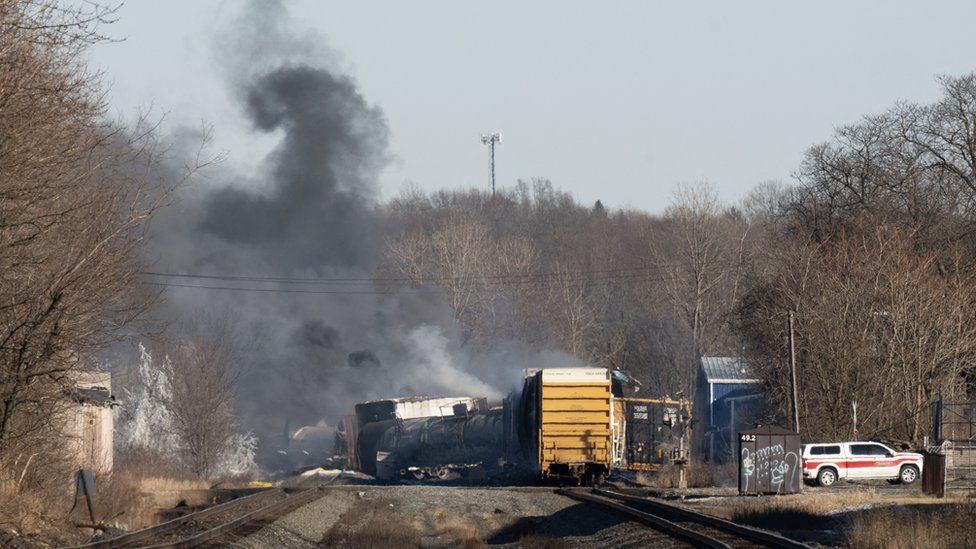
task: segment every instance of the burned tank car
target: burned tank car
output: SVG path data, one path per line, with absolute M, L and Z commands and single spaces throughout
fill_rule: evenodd
M 366 424 L 359 433 L 357 450 L 362 471 L 382 480 L 395 480 L 406 474 L 411 474 L 417 478 L 428 476 L 443 477 L 445 472 L 465 470 L 477 465 L 493 466 L 505 457 L 505 434 L 503 413 L 499 410 L 467 416 L 384 420 Z

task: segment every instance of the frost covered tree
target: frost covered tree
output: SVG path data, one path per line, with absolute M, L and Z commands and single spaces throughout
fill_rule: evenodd
M 119 430 L 122 447 L 148 451 L 179 462 L 195 474 L 205 478 L 248 474 L 256 469 L 254 458 L 257 440 L 252 434 L 239 432 L 235 419 L 234 400 L 236 378 L 221 358 L 218 346 L 206 345 L 203 337 L 199 336 L 196 341 L 183 341 L 173 346 L 160 362 L 141 344 L 137 386 L 126 392 L 126 404 Z
M 164 455 L 176 456 L 175 451 L 181 446 L 173 428 L 173 416 L 169 408 L 172 397 L 172 388 L 170 384 L 171 369 L 168 358 L 165 357 L 160 365 L 155 362 L 151 353 L 140 343 L 139 347 L 140 357 L 138 372 L 138 382 L 134 388 L 124 392 L 125 405 L 121 408 L 116 409 L 120 417 L 118 433 L 122 447 L 149 450 Z

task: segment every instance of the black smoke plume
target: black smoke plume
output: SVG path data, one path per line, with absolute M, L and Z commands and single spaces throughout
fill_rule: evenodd
M 183 191 L 174 205 L 153 221 L 150 250 L 155 271 L 213 276 L 217 279 L 175 279 L 179 284 L 213 287 L 209 290 L 167 286 L 160 314 L 174 323 L 202 312 L 226 315 L 250 344 L 241 368 L 239 403 L 241 427 L 259 436 L 259 462 L 274 469 L 287 465 L 276 461 L 283 443 L 282 432 L 326 421 L 333 425 L 359 401 L 420 393 L 435 396 L 467 395 L 497 397 L 513 385 L 520 369 L 546 361 L 513 343 L 502 345 L 490 356 L 469 356 L 459 344 L 450 309 L 436 294 L 385 296 L 371 290 L 368 280 L 382 255 L 381 208 L 376 204 L 377 176 L 388 161 L 388 130 L 382 111 L 368 102 L 352 80 L 333 68 L 333 54 L 320 48 L 321 37 L 299 31 L 279 2 L 251 2 L 223 39 L 215 57 L 256 137 L 281 136 L 253 173 L 226 163 L 210 170 L 204 179 Z M 338 278 L 355 281 L 353 285 L 309 281 Z M 305 283 L 270 281 L 268 277 L 302 279 Z M 158 277 L 156 282 L 173 283 L 173 277 Z M 219 144 L 221 126 L 215 121 Z
M 255 136 L 281 136 L 253 174 L 226 163 L 210 169 L 206 177 L 183 192 L 172 207 L 153 222 L 150 251 L 155 271 L 215 276 L 219 279 L 175 279 L 177 283 L 223 289 L 166 288 L 161 315 L 174 322 L 203 313 L 226 315 L 251 345 L 241 367 L 239 403 L 241 427 L 259 436 L 259 461 L 275 467 L 284 431 L 324 421 L 334 424 L 357 401 L 395 396 L 412 387 L 430 394 L 492 394 L 498 391 L 457 368 L 460 349 L 454 342 L 449 311 L 433 297 L 396 298 L 377 295 L 366 281 L 350 286 L 314 283 L 300 284 L 258 280 L 240 281 L 229 276 L 368 280 L 382 252 L 376 193 L 378 174 L 387 162 L 388 129 L 382 112 L 363 97 L 353 80 L 329 66 L 332 55 L 320 48 L 321 38 L 297 31 L 280 2 L 251 2 L 222 41 L 216 58 Z M 173 277 L 156 277 L 156 282 L 173 283 Z

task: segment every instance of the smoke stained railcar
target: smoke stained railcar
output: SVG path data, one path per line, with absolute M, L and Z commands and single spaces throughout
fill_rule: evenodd
M 341 435 L 336 440 L 335 451 L 346 458 L 347 467 L 359 470 L 371 475 L 376 475 L 376 445 L 380 443 L 379 438 L 387 429 L 390 421 L 403 421 L 416 419 L 452 417 L 456 415 L 468 416 L 468 413 L 488 410 L 488 403 L 486 398 L 465 396 L 459 397 L 438 397 L 415 396 L 368 401 L 356 404 L 354 413 L 343 417 Z M 364 441 L 360 443 L 361 436 L 365 436 Z M 381 422 L 380 426 L 372 425 Z
M 383 420 L 365 425 L 359 436 L 360 461 L 363 471 L 382 480 L 394 480 L 411 474 L 414 478 L 445 478 L 450 474 L 467 471 L 475 467 L 493 467 L 503 462 L 506 445 L 503 412 L 499 409 L 467 416 Z
M 653 471 L 667 465 L 683 463 L 686 459 L 689 441 L 690 415 L 690 404 L 687 400 L 653 399 L 628 397 L 615 399 L 615 409 L 620 411 L 616 428 L 621 434 L 622 451 L 616 464 L 620 468 L 635 471 Z
M 355 416 L 347 416 L 345 430 L 355 436 L 355 444 L 345 441 L 357 469 L 381 479 L 395 480 L 401 477 L 440 478 L 447 472 L 470 471 L 477 466 L 498 472 L 495 466 L 503 466 L 507 473 L 523 472 L 540 479 L 556 477 L 573 479 L 579 482 L 596 482 L 613 469 L 654 470 L 665 465 L 684 462 L 691 408 L 685 400 L 623 398 L 613 382 L 612 372 L 604 368 L 556 368 L 535 371 L 525 377 L 522 389 L 509 395 L 500 408 L 486 410 L 483 399 L 471 399 L 479 404 L 471 411 L 465 403 L 455 403 L 444 417 L 402 418 L 396 411 L 396 402 L 409 399 L 393 399 L 357 405 Z

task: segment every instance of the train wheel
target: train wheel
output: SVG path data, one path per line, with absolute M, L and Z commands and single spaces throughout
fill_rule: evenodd
M 436 477 L 441 480 L 446 480 L 450 475 L 450 470 L 446 467 L 437 467 L 433 472 Z

